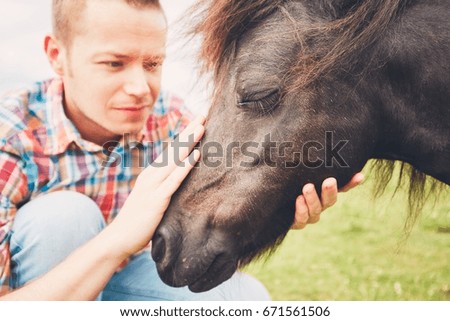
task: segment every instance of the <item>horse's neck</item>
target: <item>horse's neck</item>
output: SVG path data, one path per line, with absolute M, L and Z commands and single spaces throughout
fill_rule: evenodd
M 378 105 L 371 106 L 378 116 L 378 143 L 374 157 L 404 160 L 417 169 L 450 185 L 450 63 L 448 52 L 450 41 L 448 35 L 450 31 L 449 14 L 450 4 L 446 1 L 417 1 L 404 13 L 400 22 L 381 39 L 379 45 L 380 53 L 388 58 L 376 77 L 366 80 L 365 89 L 372 92 L 372 96 Z
M 380 158 L 398 160 L 404 161 L 409 163 L 419 170 L 445 183 L 450 185 L 450 111 L 448 107 L 441 110 L 433 109 L 434 106 L 429 106 L 428 113 L 423 110 L 414 110 L 402 105 L 394 107 L 388 111 L 384 111 L 380 117 L 379 128 L 379 138 L 375 153 L 374 158 Z

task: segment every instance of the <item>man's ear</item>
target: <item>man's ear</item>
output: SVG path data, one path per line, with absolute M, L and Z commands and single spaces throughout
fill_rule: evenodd
M 63 76 L 64 72 L 64 49 L 59 41 L 52 35 L 46 35 L 44 41 L 44 49 L 47 57 L 52 68 L 58 76 Z

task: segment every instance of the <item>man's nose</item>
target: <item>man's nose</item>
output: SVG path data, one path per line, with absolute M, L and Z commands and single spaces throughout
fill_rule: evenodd
M 125 92 L 129 95 L 141 98 L 149 94 L 151 92 L 149 82 L 147 78 L 146 71 L 142 68 L 137 67 L 132 69 L 124 86 Z

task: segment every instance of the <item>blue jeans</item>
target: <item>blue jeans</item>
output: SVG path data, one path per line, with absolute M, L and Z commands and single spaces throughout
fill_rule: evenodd
M 97 204 L 85 195 L 69 191 L 62 191 L 47 194 L 39 197 L 21 207 L 17 213 L 13 226 L 10 246 L 11 256 L 11 278 L 10 283 L 13 288 L 17 288 L 44 274 L 67 257 L 70 253 L 99 233 L 106 226 Z M 264 300 L 270 300 L 268 292 L 260 282 L 248 275 L 237 271 L 231 279 L 211 290 L 203 293 L 192 293 L 187 287 L 181 288 L 175 288 L 165 285 L 158 276 L 155 264 L 149 252 L 145 251 L 131 259 L 127 266 L 122 270 L 114 274 L 100 295 L 98 299 L 118 301 L 125 300 Z

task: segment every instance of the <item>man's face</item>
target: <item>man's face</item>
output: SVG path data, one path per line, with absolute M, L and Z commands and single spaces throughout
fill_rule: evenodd
M 126 133 L 135 134 L 141 130 L 153 107 L 159 94 L 161 75 L 161 65 L 165 56 L 166 22 L 163 12 L 155 8 L 134 8 L 121 1 L 87 1 L 87 5 L 76 30 L 80 30 L 70 42 L 68 50 L 63 50 L 63 75 L 65 94 L 65 111 L 80 131 L 83 137 L 98 144 L 102 144 L 108 140 L 116 139 Z

